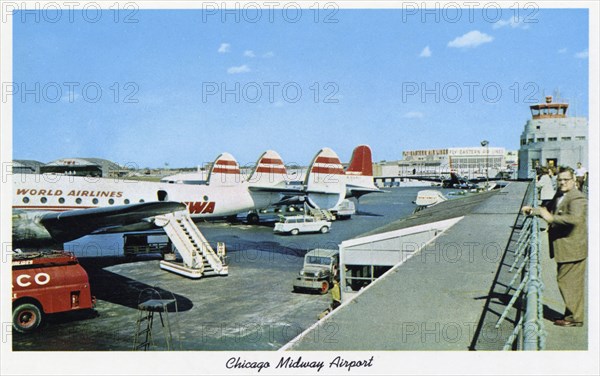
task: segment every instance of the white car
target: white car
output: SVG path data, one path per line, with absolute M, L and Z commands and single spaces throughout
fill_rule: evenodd
M 280 216 L 280 221 L 275 224 L 274 232 L 279 233 L 289 233 L 293 235 L 297 235 L 301 232 L 315 232 L 328 233 L 331 227 L 331 222 L 324 220 L 320 220 L 308 215 L 298 215 L 296 216 Z

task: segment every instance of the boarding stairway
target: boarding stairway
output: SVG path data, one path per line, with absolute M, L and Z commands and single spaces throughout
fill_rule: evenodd
M 217 253 L 213 249 L 192 220 L 186 209 L 182 211 L 156 216 L 154 221 L 156 225 L 162 227 L 182 258 L 183 263 L 174 261 L 162 260 L 160 264 L 161 269 L 165 270 L 191 278 L 196 279 L 207 276 L 228 275 L 228 267 L 226 261 L 224 244 L 218 243 Z
M 328 210 L 316 208 L 311 208 L 309 214 L 309 215 L 314 217 L 317 220 L 324 220 L 331 221 L 335 220 L 335 216 Z

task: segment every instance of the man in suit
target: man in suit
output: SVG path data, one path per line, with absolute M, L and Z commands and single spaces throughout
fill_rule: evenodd
M 557 266 L 557 282 L 566 307 L 564 317 L 555 321 L 555 325 L 567 327 L 579 326 L 583 325 L 584 317 L 585 276 L 588 249 L 587 236 L 587 200 L 584 194 L 577 189 L 576 176 L 573 170 L 569 168 L 564 168 L 559 171 L 557 180 L 558 184 L 558 191 L 547 208 L 542 207 L 534 208 L 526 206 L 521 209 L 525 215 L 535 215 L 544 219 L 548 224 L 548 234 L 550 246 L 550 257 L 555 259 Z

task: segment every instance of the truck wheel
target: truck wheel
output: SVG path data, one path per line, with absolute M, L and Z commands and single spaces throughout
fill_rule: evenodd
M 27 333 L 32 332 L 38 328 L 40 324 L 42 319 L 42 315 L 40 310 L 37 306 L 33 304 L 26 303 L 20 305 L 13 310 L 13 326 L 15 330 L 21 333 Z
M 254 225 L 259 223 L 260 219 L 259 215 L 256 213 L 249 213 L 246 219 L 248 223 Z
M 327 226 L 323 226 L 320 230 L 320 232 L 324 234 L 328 232 L 329 230 L 329 229 Z
M 290 231 L 291 235 L 297 235 L 299 234 L 299 230 L 298 229 L 294 229 Z
M 322 295 L 327 293 L 329 290 L 329 282 L 325 280 L 326 281 L 322 281 L 321 285 L 321 289 L 319 291 Z

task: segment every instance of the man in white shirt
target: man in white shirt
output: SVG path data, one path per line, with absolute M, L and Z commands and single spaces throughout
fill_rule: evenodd
M 588 172 L 586 168 L 582 166 L 581 162 L 577 162 L 577 168 L 575 171 L 577 186 L 578 190 L 582 190 L 583 185 L 587 178 L 587 174 Z

